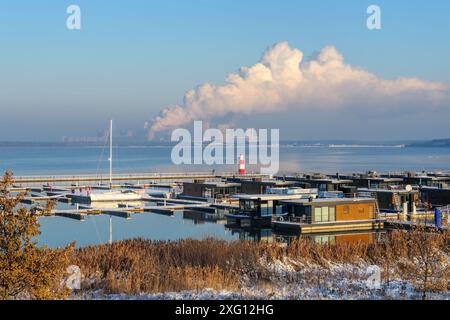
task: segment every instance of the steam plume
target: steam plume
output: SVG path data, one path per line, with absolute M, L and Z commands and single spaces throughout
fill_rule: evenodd
M 203 84 L 185 94 L 182 105 L 169 106 L 161 111 L 160 115 L 153 119 L 149 132 L 149 139 L 153 138 L 155 133 L 178 127 L 182 127 L 196 120 L 208 121 L 230 115 L 247 115 L 255 113 L 267 113 L 288 110 L 317 108 L 330 110 L 343 109 L 369 109 L 373 112 L 386 109 L 419 107 L 424 108 L 437 108 L 450 105 L 449 87 L 446 83 L 424 81 L 416 78 L 398 78 L 390 80 L 384 80 L 365 70 L 359 69 L 345 63 L 342 55 L 332 46 L 327 46 L 310 59 L 303 62 L 304 55 L 299 49 L 291 48 L 287 42 L 281 42 L 267 49 L 258 63 L 250 67 L 243 67 L 236 73 L 229 74 L 224 85 Z

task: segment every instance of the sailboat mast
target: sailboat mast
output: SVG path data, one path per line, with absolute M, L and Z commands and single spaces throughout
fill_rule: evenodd
M 110 141 L 109 159 L 109 172 L 110 188 L 112 188 L 112 128 L 113 122 L 114 121 L 110 120 L 110 126 L 109 135 Z

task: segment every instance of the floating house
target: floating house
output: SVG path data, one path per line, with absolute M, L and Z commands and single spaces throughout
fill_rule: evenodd
M 419 205 L 420 201 L 419 191 L 414 189 L 410 186 L 403 188 L 379 189 L 358 188 L 358 195 L 368 197 L 374 197 L 378 203 L 379 211 L 385 213 L 399 213 L 401 212 L 405 214 L 409 213 L 416 214 L 416 209 Z
M 428 173 L 427 172 L 415 173 L 409 172 L 403 176 L 404 182 L 407 184 L 419 186 L 424 186 L 442 188 L 448 188 L 450 185 L 450 175 L 446 174 Z
M 429 207 L 444 206 L 449 205 L 450 203 L 450 188 L 427 187 L 422 187 L 419 189 L 421 196 L 421 198 L 423 202 L 428 204 Z
M 220 200 L 228 198 L 240 192 L 241 188 L 240 183 L 224 182 L 206 182 L 202 180 L 198 180 L 193 182 L 185 182 L 183 185 L 183 191 L 179 198 L 188 198 L 202 200 L 207 200 L 211 199 L 216 200 Z
M 305 194 L 283 195 L 285 194 L 261 194 L 247 195 L 242 194 L 234 196 L 239 202 L 239 209 L 234 212 L 226 214 L 225 216 L 230 224 L 238 225 L 243 227 L 250 226 L 255 226 L 266 227 L 271 225 L 272 218 L 273 216 L 282 215 L 285 213 L 283 206 L 279 202 L 287 200 L 299 199 L 309 196 Z M 312 194 L 311 197 L 316 196 Z
M 348 184 L 351 184 L 359 188 L 367 188 L 371 189 L 386 188 L 393 186 L 396 186 L 404 184 L 404 179 L 401 177 L 397 177 L 382 175 L 373 171 L 361 174 L 354 174 L 341 177 L 348 180 L 352 181 Z
M 288 188 L 298 186 L 295 182 L 290 181 L 276 180 L 270 180 L 254 179 L 252 180 L 243 180 L 239 183 L 241 183 L 241 193 L 246 194 L 267 194 L 269 189 L 280 188 Z
M 278 203 L 285 208 L 287 214 L 281 217 L 277 217 L 272 223 L 273 231 L 288 232 L 312 233 L 345 231 L 354 231 L 377 230 L 383 228 L 383 222 L 378 219 L 378 215 L 375 198 L 361 198 L 343 198 L 326 199 L 322 198 L 314 199 L 305 199 L 283 200 Z

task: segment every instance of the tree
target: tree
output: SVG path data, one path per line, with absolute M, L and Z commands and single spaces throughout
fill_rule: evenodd
M 0 299 L 61 299 L 67 296 L 68 290 L 61 285 L 68 265 L 69 255 L 73 250 L 73 244 L 63 249 L 50 249 L 46 247 L 38 247 L 36 237 L 40 234 L 37 208 L 28 209 L 20 204 L 26 193 L 14 195 L 10 192 L 13 180 L 11 172 L 6 172 L 0 182 Z M 41 213 L 47 213 L 52 209 L 53 203 L 48 203 Z
M 416 230 L 411 231 L 406 234 L 406 244 L 409 258 L 402 263 L 407 275 L 409 275 L 416 288 L 420 290 L 423 300 L 427 299 L 427 292 L 434 291 L 447 291 L 450 277 L 450 258 L 447 252 L 447 247 L 449 239 L 449 235 L 447 231 L 441 232 L 427 232 L 424 227 L 419 226 Z

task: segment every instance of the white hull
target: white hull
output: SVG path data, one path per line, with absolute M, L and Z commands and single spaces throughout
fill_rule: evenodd
M 110 201 L 134 201 L 141 200 L 142 198 L 142 194 L 136 192 L 130 191 L 106 191 L 108 192 L 97 193 L 93 193 L 89 195 L 90 199 L 91 202 Z

